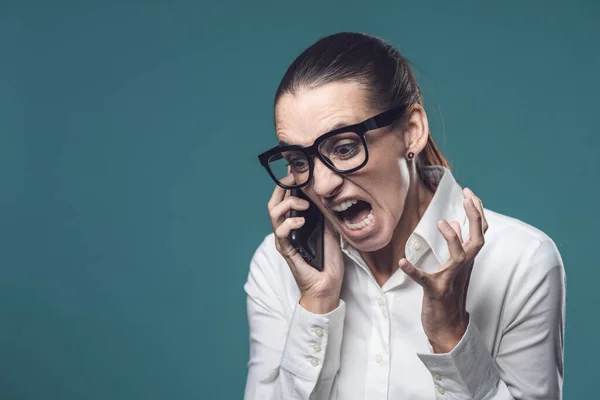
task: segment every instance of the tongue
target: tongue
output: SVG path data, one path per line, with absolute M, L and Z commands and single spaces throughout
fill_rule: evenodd
M 355 224 L 360 222 L 370 213 L 371 209 L 370 205 L 366 202 L 362 201 L 358 201 L 357 203 L 344 212 L 343 216 L 343 220 L 350 223 Z

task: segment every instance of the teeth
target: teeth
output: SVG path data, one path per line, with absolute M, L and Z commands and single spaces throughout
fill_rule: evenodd
M 357 203 L 357 200 L 348 200 L 344 201 L 339 204 L 332 206 L 331 208 L 333 211 L 340 212 L 344 211 L 351 207 L 353 205 Z
M 369 225 L 373 222 L 374 218 L 372 211 L 372 210 L 363 218 L 363 220 L 357 223 L 350 223 L 346 221 L 344 221 L 345 224 L 349 229 L 354 230 L 358 230 L 363 228 Z

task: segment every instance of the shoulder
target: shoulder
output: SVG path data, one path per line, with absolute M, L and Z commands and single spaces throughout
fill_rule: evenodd
M 485 244 L 476 258 L 471 282 L 476 282 L 468 288 L 473 297 L 470 301 L 473 312 L 483 329 L 491 329 L 485 324 L 496 320 L 490 316 L 497 315 L 503 329 L 507 331 L 511 328 L 528 320 L 533 324 L 557 324 L 564 312 L 566 288 L 566 277 L 562 259 L 555 242 L 543 231 L 521 220 L 485 209 L 485 213 L 490 227 L 485 235 Z
M 506 276 L 508 274 L 519 280 L 524 278 L 541 279 L 548 275 L 551 270 L 555 269 L 564 270 L 562 259 L 554 240 L 541 230 L 521 220 L 491 210 L 485 209 L 485 213 L 489 228 L 485 235 L 486 242 L 481 252 L 482 258 L 486 260 L 485 264 L 495 264 L 499 268 L 503 270 L 502 274 Z
M 495 247 L 500 246 L 507 249 L 510 248 L 517 256 L 524 257 L 534 254 L 547 256 L 560 257 L 556 244 L 545 232 L 521 220 L 491 210 L 485 209 L 485 214 L 489 224 L 489 228 L 486 234 L 486 241 Z
M 250 267 L 247 281 L 244 288 L 249 297 L 254 298 L 276 298 L 280 302 L 289 302 L 293 304 L 299 297 L 299 290 L 288 265 L 275 247 L 275 242 L 274 233 L 266 235 L 255 251 L 250 262 Z
M 264 237 L 256 249 L 250 262 L 250 274 L 257 273 L 269 275 L 277 274 L 282 265 L 287 265 L 275 247 L 275 241 L 274 234 L 270 233 Z
M 252 257 L 250 264 L 250 272 L 257 271 L 262 271 L 267 274 L 272 275 L 276 275 L 278 278 L 289 277 L 293 278 L 287 264 L 284 259 L 278 251 L 275 245 L 275 238 L 274 233 L 271 232 L 264 237 L 256 249 Z
M 275 244 L 274 234 L 270 233 L 264 237 L 260 243 L 257 247 L 252 257 L 251 264 L 251 268 L 254 264 L 258 264 L 258 266 L 264 266 L 270 263 L 279 261 L 277 259 L 278 254 Z
M 561 256 L 554 241 L 543 231 L 521 220 L 486 209 L 485 214 L 489 224 L 489 228 L 485 235 L 485 244 L 476 257 L 469 288 L 470 306 L 482 327 L 486 326 L 486 321 L 490 321 L 490 315 L 499 315 L 503 321 L 502 326 L 508 327 L 521 316 L 529 315 L 534 307 L 551 308 L 555 311 L 547 313 L 549 319 L 561 312 L 560 302 L 563 301 L 566 288 L 566 278 Z

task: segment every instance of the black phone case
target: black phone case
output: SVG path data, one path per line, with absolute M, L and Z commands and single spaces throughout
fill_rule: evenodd
M 289 240 L 292 245 L 304 259 L 305 261 L 316 269 L 322 271 L 324 267 L 324 216 L 312 201 L 303 193 L 301 189 L 293 189 L 290 194 L 308 201 L 310 205 L 307 210 L 300 211 L 291 209 L 290 213 L 290 217 L 305 217 L 305 224 L 299 229 L 290 231 Z

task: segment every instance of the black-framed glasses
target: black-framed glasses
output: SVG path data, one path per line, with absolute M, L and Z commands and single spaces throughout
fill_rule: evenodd
M 318 157 L 325 165 L 335 172 L 341 174 L 346 174 L 354 172 L 365 166 L 369 160 L 367 141 L 365 135 L 368 131 L 388 126 L 395 122 L 405 107 L 398 107 L 379 114 L 360 123 L 336 129 L 318 137 L 311 146 L 307 147 L 296 145 L 289 145 L 277 146 L 259 155 L 259 160 L 276 184 L 287 190 L 305 186 L 312 178 L 314 167 L 314 157 Z M 295 185 L 289 186 L 280 181 L 290 173 L 294 175 Z

